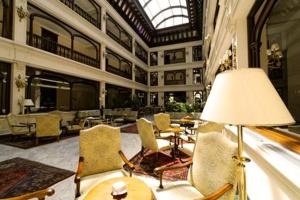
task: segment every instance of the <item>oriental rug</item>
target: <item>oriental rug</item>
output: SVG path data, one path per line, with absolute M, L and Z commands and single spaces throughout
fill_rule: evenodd
M 53 185 L 58 182 L 63 180 L 73 175 L 74 172 L 67 170 L 47 165 L 37 162 L 17 157 L 11 159 L 0 162 L 0 198 L 5 198 L 17 196 L 27 193 L 33 192 L 38 190 L 45 189 Z
M 175 156 L 178 158 L 174 159 L 173 159 L 171 155 L 171 150 L 166 150 L 162 152 L 164 153 L 159 153 L 158 158 L 157 158 L 155 153 L 153 153 L 149 150 L 146 150 L 143 158 L 140 153 L 136 154 L 133 158 L 130 159 L 131 162 L 136 165 L 136 170 L 135 168 L 134 173 L 150 176 L 157 178 L 159 178 L 157 174 L 154 173 L 154 169 L 157 167 L 166 166 L 176 166 L 188 161 L 192 158 L 191 157 L 179 151 L 179 155 Z M 187 178 L 188 172 L 188 167 L 184 167 L 186 168 L 177 169 L 173 170 L 165 171 L 163 175 L 163 179 L 171 181 L 184 180 L 188 179 Z M 125 165 L 125 169 L 128 170 L 128 167 L 127 169 Z

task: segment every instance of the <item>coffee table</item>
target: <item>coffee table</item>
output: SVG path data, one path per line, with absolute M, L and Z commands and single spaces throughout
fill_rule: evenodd
M 127 195 L 122 198 L 119 198 L 119 199 L 130 200 L 136 200 L 140 199 L 147 200 L 153 200 L 154 198 L 151 189 L 142 181 L 136 178 L 128 177 L 117 177 L 119 178 L 115 178 L 109 179 L 100 183 L 88 192 L 84 199 L 85 200 L 109 200 L 118 199 L 113 197 L 111 194 L 112 192 L 112 185 L 117 182 L 122 181 L 126 183 L 127 184 L 127 188 L 128 190 Z

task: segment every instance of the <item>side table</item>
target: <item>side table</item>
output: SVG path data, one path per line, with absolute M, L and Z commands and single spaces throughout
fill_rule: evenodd
M 130 177 L 117 177 L 119 178 L 115 178 L 109 179 L 100 183 L 88 192 L 84 199 L 85 200 L 111 200 L 116 199 L 118 198 L 114 198 L 111 194 L 112 190 L 112 185 L 117 182 L 122 181 L 126 183 L 127 185 L 127 195 L 121 199 L 128 200 L 154 200 L 153 195 L 151 189 L 142 181 L 136 178 Z

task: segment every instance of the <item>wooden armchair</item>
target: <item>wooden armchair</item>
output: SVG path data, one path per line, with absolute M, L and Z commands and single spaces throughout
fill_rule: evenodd
M 183 200 L 188 199 L 206 200 L 225 199 L 233 199 L 235 192 L 235 183 L 237 172 L 237 163 L 232 157 L 237 154 L 237 144 L 232 142 L 220 133 L 216 132 L 208 134 L 198 135 L 194 153 L 192 160 L 181 165 L 182 166 L 166 167 L 160 167 L 155 169 L 155 171 L 160 177 L 160 186 L 161 190 L 158 191 L 159 195 L 163 199 Z M 168 170 L 178 169 L 179 168 L 190 166 L 188 177 L 188 181 L 171 184 L 170 183 L 164 188 L 162 183 L 163 173 Z
M 144 118 L 139 118 L 141 119 L 137 120 L 137 126 L 138 132 L 140 136 L 142 143 L 141 154 L 143 157 L 144 149 L 149 149 L 153 152 L 158 156 L 159 151 L 160 152 L 163 153 L 162 150 L 169 149 L 173 147 L 171 143 L 165 139 L 155 138 L 155 136 L 152 123 Z
M 37 198 L 39 200 L 45 200 L 46 195 L 47 196 L 51 196 L 55 193 L 54 189 L 42 189 L 44 190 L 40 190 L 35 192 L 25 194 L 20 196 L 14 197 L 9 198 L 1 199 L 0 200 L 27 200 Z
M 51 114 L 47 114 L 49 115 L 45 115 L 36 117 L 36 144 L 40 143 L 39 142 L 39 139 L 45 137 L 54 137 L 58 140 L 59 140 L 61 133 L 60 125 L 61 117 L 57 115 Z
M 159 114 L 154 114 L 154 119 L 155 127 L 158 131 L 158 135 L 159 137 L 168 138 L 172 137 L 174 134 L 170 131 L 171 125 L 170 127 L 171 123 L 170 115 L 165 113 L 157 113 Z
M 79 197 L 80 195 L 84 195 L 96 184 L 103 181 L 111 178 L 118 177 L 127 176 L 127 172 L 122 168 L 123 162 L 129 167 L 130 171 L 130 176 L 132 176 L 132 172 L 135 168 L 133 164 L 128 161 L 124 155 L 121 150 L 121 139 L 120 128 L 113 127 L 106 125 L 98 125 L 89 129 L 81 130 L 79 138 L 80 142 L 80 155 L 79 162 L 77 170 L 75 177 L 76 189 L 76 197 Z
M 20 122 L 19 117 L 11 113 L 7 115 L 7 120 L 12 136 L 14 137 L 18 135 L 23 135 L 30 134 L 29 129 L 30 128 L 26 125 L 21 123 L 21 120 Z

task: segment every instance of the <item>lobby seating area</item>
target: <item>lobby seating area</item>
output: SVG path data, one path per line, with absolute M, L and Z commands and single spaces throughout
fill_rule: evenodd
M 300 91 L 300 0 L 67 0 L 0 0 L 0 200 L 153 200 L 300 200 Z

